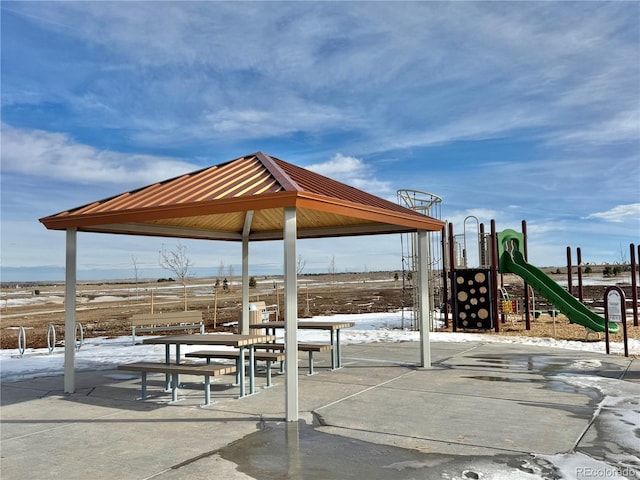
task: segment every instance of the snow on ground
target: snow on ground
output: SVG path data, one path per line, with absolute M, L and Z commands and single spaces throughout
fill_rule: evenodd
M 345 321 L 356 322 L 356 327 L 341 330 L 341 344 L 385 342 L 418 341 L 420 333 L 409 329 L 412 323 L 410 312 L 398 312 L 353 314 L 314 317 L 313 320 L 324 321 Z M 85 339 L 80 349 L 76 354 L 76 370 L 81 371 L 111 369 L 121 363 L 137 361 L 163 361 L 165 349 L 163 345 L 132 345 L 130 336 L 109 339 L 102 337 Z M 27 349 L 21 358 L 18 349 L 0 350 L 0 381 L 9 382 L 44 376 L 63 375 L 64 348 L 57 346 L 51 355 L 47 349 Z M 524 344 L 605 353 L 604 342 L 588 342 L 557 340 L 546 338 L 489 335 L 477 333 L 430 332 L 430 340 L 440 342 L 474 342 Z M 326 342 L 330 339 L 328 332 L 319 330 L 298 330 L 299 342 Z M 640 354 L 640 339 L 629 339 L 629 354 Z M 611 343 L 611 353 L 623 353 L 623 343 Z M 185 353 L 198 347 L 182 346 Z M 278 335 L 282 336 L 283 332 L 279 330 Z

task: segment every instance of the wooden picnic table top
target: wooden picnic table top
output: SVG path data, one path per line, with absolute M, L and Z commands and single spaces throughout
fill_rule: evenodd
M 298 321 L 297 324 L 298 328 L 303 329 L 338 330 L 344 328 L 349 328 L 355 326 L 355 322 L 319 321 L 309 320 L 311 321 Z M 253 329 L 274 328 L 285 328 L 285 321 L 272 321 L 255 324 L 251 324 L 249 327 Z
M 241 347 L 250 346 L 256 343 L 263 343 L 277 340 L 274 335 L 247 335 L 219 333 L 206 333 L 204 334 L 193 334 L 173 335 L 149 338 L 143 340 L 142 344 L 159 344 L 172 345 L 176 344 L 187 345 L 223 345 L 237 347 Z

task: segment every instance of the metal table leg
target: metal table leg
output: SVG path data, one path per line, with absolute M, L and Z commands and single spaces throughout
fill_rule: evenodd
M 210 378 L 207 374 L 205 377 L 204 387 L 205 393 L 205 405 L 210 405 L 211 401 L 210 400 Z
M 255 358 L 254 347 L 252 344 L 249 348 L 249 366 L 250 394 L 255 394 Z
M 166 364 L 170 364 L 170 345 L 166 343 L 165 348 L 165 362 Z M 166 373 L 165 378 L 165 391 L 168 391 L 170 388 L 170 383 L 171 375 L 168 373 Z
M 336 369 L 336 351 L 334 337 L 334 332 L 332 329 L 330 332 L 331 355 L 331 369 L 334 370 Z
M 244 368 L 245 364 L 244 357 L 244 347 L 240 346 L 239 349 L 239 371 L 238 380 L 240 388 L 240 396 L 241 398 L 245 396 L 245 375 Z

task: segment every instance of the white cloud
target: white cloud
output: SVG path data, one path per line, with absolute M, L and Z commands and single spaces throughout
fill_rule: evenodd
M 325 162 L 305 166 L 307 169 L 354 187 L 374 194 L 377 196 L 382 196 L 387 193 L 391 192 L 390 182 L 378 180 L 375 176 L 371 166 L 367 165 L 364 161 L 358 158 L 337 153 L 329 160 Z
M 40 130 L 27 130 L 15 128 L 7 124 L 2 124 L 2 170 L 6 173 L 17 173 L 81 183 L 102 183 L 131 185 L 152 183 L 195 170 L 197 166 L 178 159 L 140 154 L 129 154 L 97 149 L 91 146 L 77 143 L 66 134 L 48 132 Z
M 346 156 L 340 153 L 337 153 L 329 160 L 325 162 L 316 164 L 308 165 L 307 169 L 328 177 L 340 179 L 351 178 L 361 175 L 366 171 L 366 167 L 363 161 L 357 158 L 350 156 Z
M 326 4 L 309 3 L 143 2 L 49 2 L 34 4 L 12 4 L 11 9 L 50 30 L 104 50 L 97 67 L 105 74 L 116 69 L 131 70 L 114 81 L 88 82 L 81 73 L 67 72 L 73 83 L 87 84 L 114 97 L 103 102 L 77 89 L 60 88 L 56 93 L 78 108 L 97 109 L 111 121 L 137 129 L 132 138 L 145 143 L 175 142 L 185 138 L 198 139 L 259 138 L 305 132 L 366 127 L 359 151 L 383 151 L 452 142 L 456 140 L 492 138 L 522 128 L 545 128 L 549 138 L 579 144 L 585 141 L 607 142 L 632 139 L 638 111 L 620 114 L 637 94 L 637 40 L 623 33 L 632 29 L 628 5 L 620 5 L 526 4 L 414 3 L 399 7 L 383 2 L 371 4 L 350 3 Z M 122 107 L 129 110 L 126 116 L 117 114 Z M 162 108 L 152 99 L 162 99 Z
M 616 113 L 612 113 L 611 117 L 590 122 L 583 126 L 579 125 L 572 129 L 566 132 L 560 131 L 552 141 L 576 144 L 583 143 L 596 144 L 608 144 L 616 142 L 634 142 L 637 144 L 640 138 L 640 110 L 636 109 L 632 109 Z M 636 100 L 636 105 L 640 100 L 640 95 Z
M 311 102 L 307 102 L 293 98 L 281 98 L 277 91 L 275 95 L 278 99 L 275 105 L 270 101 L 262 108 L 225 108 L 208 112 L 194 125 L 190 125 L 185 133 L 194 132 L 199 136 L 213 135 L 247 139 L 274 137 L 302 131 L 312 132 L 333 130 L 346 123 L 352 124 L 354 119 L 350 118 L 348 113 L 332 107 Z
M 592 213 L 585 218 L 589 219 L 594 218 L 601 219 L 607 222 L 621 223 L 629 221 L 638 224 L 640 217 L 640 203 L 633 203 L 635 204 L 620 205 L 616 206 L 609 210 L 601 212 Z

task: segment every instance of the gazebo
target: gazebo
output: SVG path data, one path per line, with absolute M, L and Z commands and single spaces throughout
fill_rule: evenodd
M 285 352 L 295 352 L 286 356 L 286 421 L 298 420 L 297 296 L 296 239 L 417 232 L 420 339 L 420 366 L 427 367 L 431 365 L 428 326 L 428 279 L 426 273 L 426 259 L 429 231 L 441 231 L 443 222 L 258 151 L 239 158 L 45 217 L 40 219 L 47 229 L 66 230 L 65 318 L 65 338 L 74 338 L 76 321 L 76 246 L 77 232 L 92 232 L 242 242 L 242 314 L 239 325 L 240 333 L 249 334 L 249 242 L 264 240 L 284 240 Z M 75 342 L 65 342 L 64 392 L 75 392 Z

